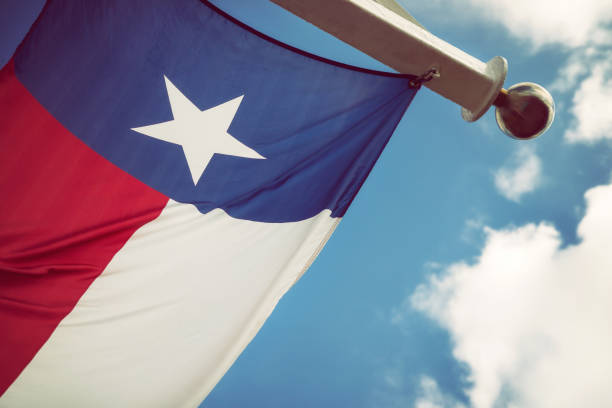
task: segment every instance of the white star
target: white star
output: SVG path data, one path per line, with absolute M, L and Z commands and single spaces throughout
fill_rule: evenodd
M 164 76 L 165 82 L 174 120 L 131 129 L 151 137 L 175 144 L 181 145 L 195 185 L 202 175 L 212 157 L 216 153 L 256 159 L 265 159 L 265 158 L 230 135 L 227 131 L 235 115 L 244 95 L 233 99 L 209 109 L 202 111 L 175 87 L 168 78 Z

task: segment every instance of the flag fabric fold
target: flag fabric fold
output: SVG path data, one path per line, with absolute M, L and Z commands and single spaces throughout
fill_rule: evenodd
M 0 73 L 0 196 L 0 406 L 195 406 L 202 401 L 263 324 L 280 298 L 311 264 L 356 195 L 416 92 L 408 83 L 412 77 L 367 70 L 325 60 L 280 43 L 241 24 L 208 3 L 194 0 L 172 2 L 106 0 L 94 2 L 50 0 L 17 51 Z

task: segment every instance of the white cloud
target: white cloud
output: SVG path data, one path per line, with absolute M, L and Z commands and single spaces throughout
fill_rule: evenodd
M 443 265 L 441 263 L 433 261 L 427 261 L 424 265 L 425 268 L 431 270 L 436 270 L 442 268 Z
M 441 392 L 435 380 L 427 376 L 422 376 L 419 386 L 419 395 L 414 404 L 414 408 L 466 408 L 463 404 L 459 403 L 449 396 Z
M 386 369 L 383 375 L 381 383 L 373 389 L 371 390 L 370 399 L 368 406 L 374 408 L 384 407 L 387 408 L 405 408 L 409 407 L 412 399 L 404 390 L 404 380 L 401 371 L 396 368 Z
M 500 194 L 512 201 L 519 202 L 520 198 L 525 194 L 533 191 L 538 187 L 541 182 L 541 162 L 539 158 L 535 153 L 534 149 L 528 145 L 522 145 L 515 153 L 508 164 L 496 171 L 494 175 L 494 179 L 495 185 Z
M 601 33 L 603 25 L 612 19 L 612 7 L 609 2 L 598 0 L 583 1 L 579 3 L 567 1 L 551 0 L 498 0 L 494 1 L 486 0 L 469 0 L 470 4 L 479 10 L 481 14 L 504 25 L 514 36 L 528 40 L 536 47 L 548 44 L 560 44 L 572 47 L 582 46 L 590 42 L 592 37 L 602 38 L 606 37 Z
M 373 390 L 369 406 L 377 408 L 381 407 L 392 408 L 466 408 L 466 406 L 441 390 L 435 380 L 427 376 L 421 376 L 416 392 L 416 396 L 406 391 L 404 385 L 404 380 L 401 374 L 398 370 L 388 370 L 383 379 L 384 386 Z
M 572 127 L 566 131 L 565 136 L 566 140 L 573 142 L 581 142 L 592 143 L 604 139 L 612 139 L 612 75 L 612 63 L 609 61 L 603 61 L 593 66 L 590 75 L 580 83 L 573 97 L 573 104 L 570 110 L 575 119 Z M 568 64 L 567 70 L 572 71 L 572 64 Z M 584 66 L 588 64 L 588 61 L 583 61 Z
M 561 45 L 570 48 L 583 46 L 592 43 L 602 44 L 611 42 L 611 37 L 604 27 L 608 22 L 612 21 L 612 7 L 609 2 L 600 0 L 584 0 L 579 3 L 567 1 L 551 0 L 494 0 L 449 0 L 447 1 L 412 2 L 403 1 L 407 10 L 414 13 L 417 18 L 421 15 L 427 15 L 430 20 L 435 19 L 451 22 L 455 21 L 476 20 L 491 22 L 505 28 L 514 36 L 531 44 L 536 48 L 551 44 Z M 428 21 L 423 21 L 426 27 Z
M 567 61 L 561 66 L 557 78 L 551 81 L 550 89 L 557 92 L 557 99 L 571 98 L 572 103 L 567 106 L 567 113 L 574 119 L 565 134 L 565 139 L 571 142 L 592 143 L 605 139 L 612 139 L 612 106 L 610 102 L 612 95 L 612 50 L 612 2 L 603 0 L 586 0 L 578 2 L 551 0 L 451 0 L 445 1 L 434 0 L 426 2 L 403 2 L 409 11 L 428 17 L 430 21 L 435 19 L 448 25 L 453 23 L 461 27 L 467 24 L 496 25 L 503 27 L 513 38 L 521 40 L 535 52 L 546 45 L 569 51 Z
M 467 219 L 465 222 L 463 229 L 460 235 L 460 239 L 467 244 L 480 246 L 482 241 L 483 237 L 482 231 L 485 224 L 485 216 L 477 216 L 479 217 Z
M 574 54 L 570 55 L 565 64 L 560 70 L 557 77 L 549 87 L 549 91 L 557 91 L 561 93 L 565 93 L 574 89 L 579 79 L 585 76 L 589 73 L 589 62 L 585 63 L 587 56 L 579 52 L 575 52 Z
M 409 300 L 414 308 L 423 312 L 450 332 L 453 342 L 453 355 L 470 367 L 473 387 L 467 391 L 474 408 L 488 408 L 498 405 L 541 408 L 612 407 L 612 388 L 608 385 L 612 374 L 612 273 L 612 259 L 610 252 L 612 237 L 612 185 L 594 187 L 585 194 L 587 205 L 585 214 L 578 227 L 579 244 L 562 248 L 559 233 L 553 226 L 543 223 L 499 230 L 486 229 L 487 239 L 480 255 L 474 263 L 455 263 L 438 276 L 432 275 L 427 283 L 419 286 Z

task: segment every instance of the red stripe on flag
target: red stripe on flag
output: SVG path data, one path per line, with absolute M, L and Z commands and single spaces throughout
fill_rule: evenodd
M 46 111 L 16 78 L 11 61 L 0 73 L 0 185 L 0 396 L 10 386 L 97 276 L 101 273 L 114 255 L 137 229 L 159 215 L 168 198 L 137 180 L 97 154 L 74 136 Z

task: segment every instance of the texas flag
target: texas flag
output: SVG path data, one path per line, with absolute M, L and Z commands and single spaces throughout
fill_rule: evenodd
M 411 77 L 371 71 L 329 61 L 280 43 L 236 21 L 208 3 L 197 0 L 107 0 L 88 1 L 50 0 L 0 76 L 0 407 L 163 407 L 198 406 L 257 332 L 278 301 L 311 264 L 351 203 L 416 92 L 409 84 Z

